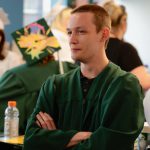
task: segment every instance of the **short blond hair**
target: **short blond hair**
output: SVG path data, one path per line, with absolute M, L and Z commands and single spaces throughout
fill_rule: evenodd
M 126 10 L 125 12 L 125 7 L 122 5 L 117 5 L 116 3 L 112 2 L 105 2 L 103 6 L 106 11 L 107 11 L 110 16 L 111 20 L 111 26 L 114 27 L 118 26 L 120 23 L 123 16 L 127 15 Z

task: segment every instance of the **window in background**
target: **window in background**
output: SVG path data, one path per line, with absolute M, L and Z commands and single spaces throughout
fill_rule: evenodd
M 24 26 L 39 19 L 43 17 L 48 13 L 49 13 L 49 12 L 51 8 L 51 0 L 32 0 L 32 2 L 31 4 L 31 0 L 24 0 L 23 15 L 23 24 Z

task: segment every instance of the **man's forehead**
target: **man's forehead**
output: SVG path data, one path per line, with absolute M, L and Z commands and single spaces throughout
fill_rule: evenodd
M 70 18 L 74 17 L 79 18 L 86 17 L 84 16 L 93 17 L 93 13 L 91 12 L 76 12 L 70 15 L 72 16 Z
M 78 28 L 76 27 L 80 28 L 78 27 L 82 28 L 91 25 L 89 24 L 93 24 L 93 17 L 91 13 L 74 13 L 76 14 L 72 14 L 70 18 L 68 23 L 68 27 L 75 27 Z

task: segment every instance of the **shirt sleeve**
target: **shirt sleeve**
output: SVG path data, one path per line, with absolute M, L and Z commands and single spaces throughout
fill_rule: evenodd
M 48 149 L 55 150 L 61 150 L 65 149 L 70 140 L 78 131 L 74 130 L 65 131 L 61 130 L 52 130 L 52 131 L 38 127 L 36 123 L 35 122 L 36 118 L 36 114 L 40 112 L 41 111 L 46 112 L 51 115 L 51 116 L 54 120 L 54 121 L 57 128 L 57 115 L 58 117 L 57 111 L 57 107 L 55 104 L 55 88 L 54 77 L 51 77 L 42 87 L 39 96 L 36 106 L 36 107 L 28 122 L 27 129 L 25 135 L 24 146 L 24 150 L 42 150 L 44 147 L 44 150 L 50 150 Z
M 16 96 L 25 93 L 26 89 L 24 87 L 22 82 L 16 75 L 16 74 L 11 71 L 7 71 L 0 79 L 0 100 L 9 99 L 7 100 L 11 99 Z

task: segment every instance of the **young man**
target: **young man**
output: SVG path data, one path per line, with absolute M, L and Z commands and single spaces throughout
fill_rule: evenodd
M 24 150 L 42 150 L 43 148 L 46 150 L 61 150 L 65 149 L 80 150 L 131 150 L 133 147 L 134 141 L 142 130 L 144 119 L 143 106 L 142 102 L 143 98 L 142 90 L 136 77 L 129 73 L 124 72 L 120 68 L 109 61 L 106 56 L 105 51 L 109 37 L 110 31 L 110 24 L 111 24 L 109 16 L 105 10 L 99 6 L 95 5 L 84 5 L 73 10 L 67 29 L 69 37 L 69 42 L 73 59 L 81 62 L 81 66 L 66 74 L 62 75 L 57 75 L 49 78 L 43 86 L 41 90 L 37 104 L 35 109 L 29 120 L 25 136 L 24 145 Z

